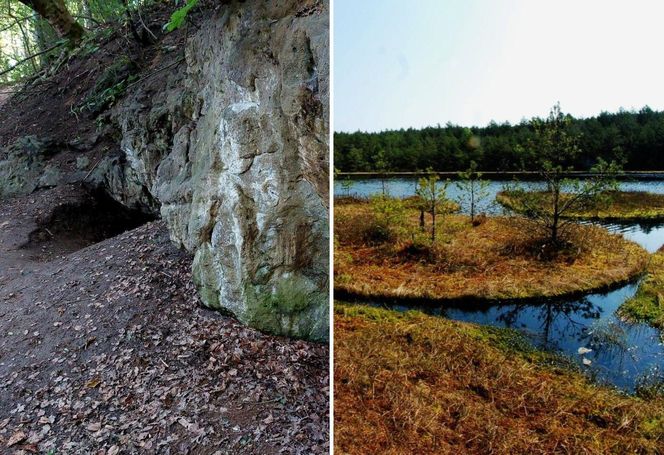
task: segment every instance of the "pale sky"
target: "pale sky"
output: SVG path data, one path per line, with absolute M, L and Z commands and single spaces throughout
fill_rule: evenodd
M 546 115 L 553 104 L 559 101 L 563 111 L 578 117 L 588 117 L 604 111 L 616 112 L 619 108 L 639 109 L 645 105 L 658 110 L 664 109 L 664 1 L 658 0 L 409 0 L 334 0 L 334 131 L 375 131 L 451 123 L 467 126 L 484 126 L 490 121 L 517 123 L 524 118 Z

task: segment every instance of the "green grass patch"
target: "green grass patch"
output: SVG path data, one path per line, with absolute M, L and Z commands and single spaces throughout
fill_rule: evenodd
M 640 284 L 635 296 L 625 302 L 619 309 L 619 314 L 623 317 L 628 320 L 640 322 L 645 322 L 659 329 L 664 329 L 664 249 L 652 255 L 647 269 L 648 273 Z

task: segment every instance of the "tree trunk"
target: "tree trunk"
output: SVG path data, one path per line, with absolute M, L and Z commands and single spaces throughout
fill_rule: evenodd
M 475 211 L 475 186 L 474 182 L 471 182 L 471 198 L 470 207 L 471 225 L 474 221 Z
M 46 22 L 37 14 L 33 21 L 33 27 L 35 39 L 37 46 L 39 52 L 47 52 L 48 47 L 46 32 Z M 40 63 L 42 67 L 47 64 L 49 58 L 47 54 L 43 54 L 40 58 Z
M 553 195 L 554 199 L 553 214 L 553 218 L 551 228 L 551 239 L 553 244 L 556 244 L 558 240 L 558 227 L 560 214 L 559 211 L 559 202 L 560 192 L 559 188 L 555 188 Z
M 431 240 L 432 246 L 434 245 L 436 236 L 436 211 L 435 202 L 432 208 L 432 235 Z
M 64 4 L 64 0 L 18 0 L 22 3 L 36 11 L 42 17 L 46 19 L 60 37 L 68 39 L 73 44 L 78 43 L 81 39 L 85 32 L 84 28 L 74 20 Z
M 423 231 L 425 230 L 425 212 L 424 208 L 420 208 L 420 215 L 419 222 L 420 230 Z

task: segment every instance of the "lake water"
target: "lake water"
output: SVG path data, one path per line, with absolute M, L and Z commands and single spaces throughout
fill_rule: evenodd
M 391 302 L 372 302 L 372 304 L 400 311 L 416 309 L 426 313 L 451 319 L 519 330 L 538 347 L 562 353 L 574 359 L 592 378 L 601 383 L 612 384 L 623 390 L 632 392 L 638 384 L 655 380 L 664 380 L 664 343 L 658 331 L 645 324 L 631 324 L 620 320 L 615 313 L 622 303 L 636 292 L 637 282 L 610 292 L 591 294 L 576 299 L 549 301 L 530 301 L 516 304 L 512 302 L 504 304 L 455 307 L 411 304 L 407 305 Z M 611 230 L 622 234 L 652 252 L 664 245 L 664 223 L 658 224 L 645 224 L 605 225 Z M 623 182 L 620 189 L 664 193 L 664 180 Z M 414 179 L 395 179 L 388 182 L 389 194 L 402 197 L 414 194 Z M 351 194 L 366 196 L 381 192 L 381 182 L 377 180 L 357 180 L 351 189 Z M 491 202 L 506 182 L 494 181 L 489 184 L 489 195 L 481 210 L 491 214 L 502 214 L 502 208 Z M 448 196 L 452 198 L 458 197 L 459 191 L 453 184 L 448 187 Z M 347 194 L 337 181 L 335 185 L 335 195 Z M 534 188 L 541 187 L 541 182 L 523 183 Z M 578 353 L 579 347 L 592 350 L 582 355 Z

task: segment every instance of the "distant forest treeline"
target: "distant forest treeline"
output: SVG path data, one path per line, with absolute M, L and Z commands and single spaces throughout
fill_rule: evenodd
M 463 127 L 450 124 L 441 126 L 374 133 L 334 133 L 334 152 L 335 168 L 346 172 L 369 171 L 415 171 L 430 168 L 439 171 L 457 171 L 467 169 L 472 159 L 482 171 L 499 171 L 533 170 L 535 152 L 526 146 L 533 133 L 532 127 L 525 121 L 517 125 L 491 123 L 485 127 Z M 595 117 L 584 119 L 573 119 L 571 128 L 580 135 L 579 144 L 582 152 L 571 165 L 577 170 L 588 170 L 600 157 L 607 160 L 616 159 L 624 160 L 624 170 L 664 170 L 664 113 L 645 107 L 637 112 L 622 110 L 616 113 L 602 113 Z

